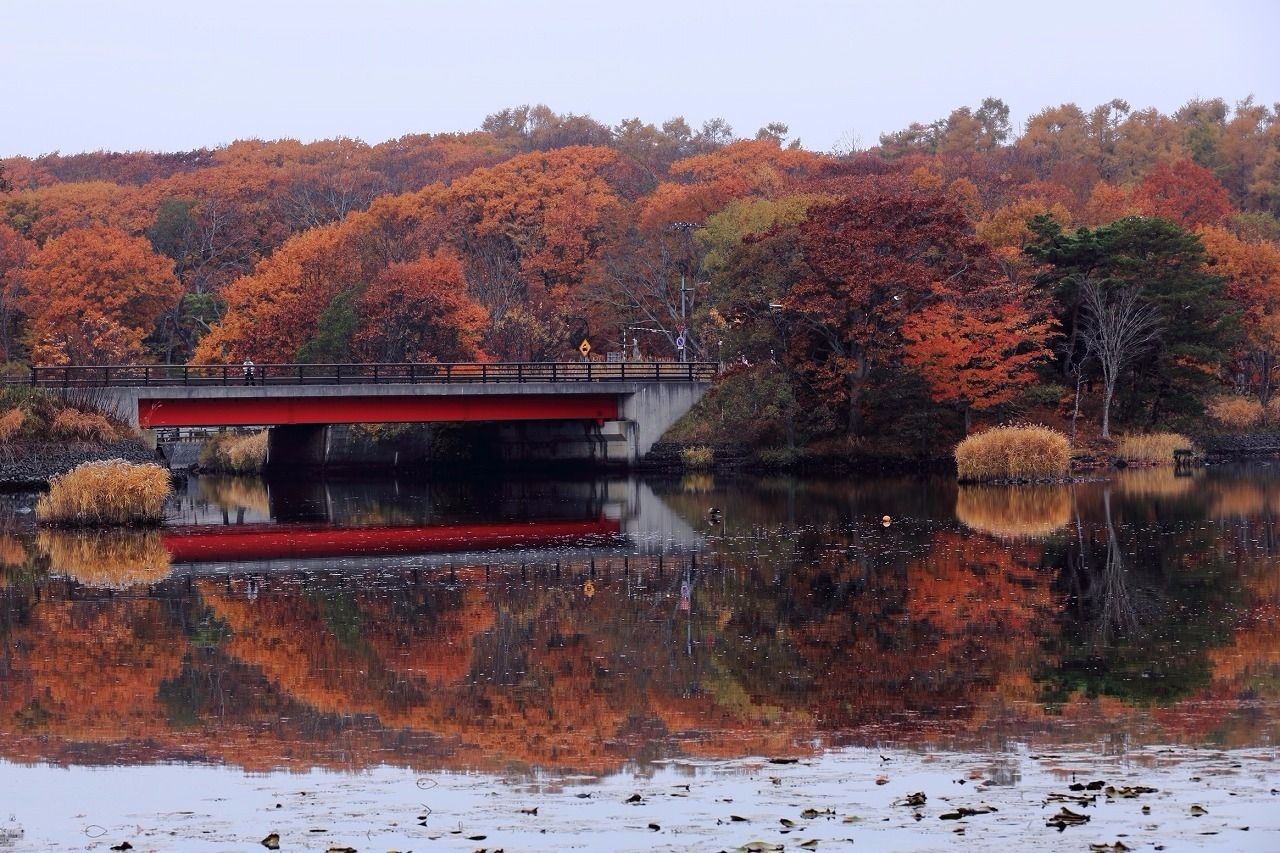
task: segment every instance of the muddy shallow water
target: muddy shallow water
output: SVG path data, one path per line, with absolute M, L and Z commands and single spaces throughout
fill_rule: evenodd
M 1280 777 L 1275 764 L 1280 715 L 1280 473 L 1268 465 L 1195 471 L 1144 470 L 1078 486 L 964 487 L 939 479 L 813 481 L 744 479 L 331 483 L 192 480 L 159 532 L 69 535 L 33 529 L 24 499 L 8 499 L 0 521 L 0 849 L 254 849 L 272 831 L 283 849 L 734 849 L 740 847 L 915 849 L 1005 845 L 1078 850 L 1119 841 L 1129 849 L 1280 849 Z M 1050 827 L 1063 808 L 1089 818 Z

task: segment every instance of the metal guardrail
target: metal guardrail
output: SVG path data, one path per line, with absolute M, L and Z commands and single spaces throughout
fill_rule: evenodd
M 719 368 L 710 362 L 581 362 L 483 363 L 323 364 L 255 364 L 251 377 L 246 375 L 242 365 L 118 365 L 32 366 L 28 385 L 57 388 L 170 386 L 430 384 L 558 383 L 627 381 L 642 382 L 710 382 Z M 12 385 L 22 380 L 9 380 Z

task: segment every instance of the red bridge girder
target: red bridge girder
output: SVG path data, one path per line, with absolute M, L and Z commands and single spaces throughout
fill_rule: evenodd
M 300 425 L 307 424 L 558 420 L 593 420 L 601 422 L 619 418 L 618 396 L 608 394 L 561 394 L 495 395 L 476 394 L 472 395 L 397 395 L 220 397 L 176 399 L 138 399 L 139 427 Z

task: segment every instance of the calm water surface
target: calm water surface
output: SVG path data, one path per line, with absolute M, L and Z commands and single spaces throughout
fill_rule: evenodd
M 304 811 L 297 788 L 307 783 L 350 818 L 352 803 L 387 804 L 377 786 L 427 779 L 435 794 L 411 788 L 404 825 L 472 849 L 485 845 L 439 827 L 444 802 L 476 815 L 457 784 L 502 791 L 503 814 L 517 814 L 521 798 L 583 786 L 598 797 L 643 778 L 666 789 L 713 773 L 726 786 L 707 802 L 777 795 L 788 787 L 769 758 L 798 758 L 813 776 L 793 780 L 812 791 L 866 783 L 900 763 L 897 778 L 929 773 L 928 761 L 970 766 L 984 786 L 1013 786 L 1040 773 L 1050 785 L 1096 760 L 1156 771 L 1160 750 L 1216 750 L 1226 768 L 1262 761 L 1253 779 L 1266 795 L 1280 718 L 1280 468 L 1263 464 L 1176 476 L 1169 468 L 1122 472 L 1104 481 L 1064 487 L 959 487 L 945 479 L 796 480 L 710 477 L 461 483 L 386 481 L 360 483 L 194 479 L 174 502 L 164 530 L 120 535 L 36 532 L 26 497 L 6 498 L 0 516 L 0 788 L 25 793 L 0 803 L 0 846 L 116 844 L 135 820 L 134 847 L 246 842 L 231 826 L 281 803 L 304 836 L 321 817 Z M 622 809 L 646 849 L 687 844 Z M 688 834 L 714 814 L 683 814 Z M 182 815 L 209 812 L 208 824 L 184 826 Z M 1060 772 L 1037 763 L 1050 751 Z M 148 820 L 171 834 L 144 833 Z M 541 849 L 533 834 L 518 849 Z

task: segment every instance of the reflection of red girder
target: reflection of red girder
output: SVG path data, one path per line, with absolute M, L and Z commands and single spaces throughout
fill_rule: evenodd
M 621 529 L 618 521 L 604 518 L 589 520 L 560 520 L 496 523 L 455 524 L 407 527 L 343 527 L 309 524 L 292 525 L 256 524 L 229 526 L 193 526 L 169 528 L 162 531 L 164 544 L 174 562 L 205 562 L 351 556 L 373 556 L 521 547 L 536 547 L 576 540 L 584 537 L 617 535 Z
M 138 399 L 139 425 L 143 428 L 186 426 L 228 426 L 359 423 L 556 420 L 616 420 L 618 416 L 618 397 L 610 394 L 490 394 L 401 396 L 231 397 L 179 399 Z

